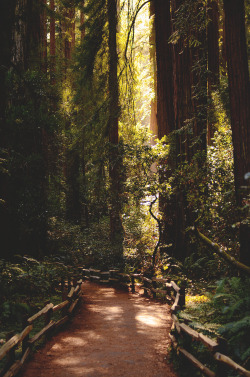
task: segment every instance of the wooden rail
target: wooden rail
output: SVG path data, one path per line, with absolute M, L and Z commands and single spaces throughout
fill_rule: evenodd
M 121 273 L 117 270 L 111 270 L 104 272 L 100 270 L 89 269 L 82 269 L 83 279 L 87 279 L 101 283 L 120 284 L 130 287 L 133 293 L 136 291 L 136 285 L 139 284 L 140 288 L 144 290 L 144 295 L 147 296 L 151 295 L 156 299 L 158 293 L 172 303 L 171 309 L 172 324 L 171 333 L 169 334 L 172 344 L 176 351 L 184 357 L 197 369 L 201 371 L 204 376 L 213 377 L 228 377 L 228 369 L 232 369 L 242 376 L 246 377 L 250 377 L 250 372 L 235 362 L 230 358 L 224 354 L 225 346 L 221 343 L 220 339 L 216 340 L 212 339 L 205 335 L 196 331 L 186 324 L 180 322 L 177 316 L 177 312 L 185 307 L 185 288 L 177 286 L 176 282 L 161 278 L 150 278 L 146 277 L 141 274 L 127 274 Z M 194 341 L 202 343 L 206 347 L 213 357 L 217 364 L 216 372 L 212 371 L 189 352 L 178 345 L 178 338 L 183 337 L 183 333 Z M 156 286 L 160 284 L 160 288 Z
M 35 343 L 44 336 L 48 337 L 52 330 L 58 329 L 70 319 L 76 306 L 80 300 L 81 294 L 81 288 L 82 280 L 75 281 L 75 286 L 71 286 L 71 282 L 68 278 L 67 284 L 69 289 L 70 289 L 66 300 L 54 306 L 52 302 L 48 304 L 38 312 L 26 320 L 24 324 L 24 328 L 20 334 L 16 334 L 6 341 L 6 342 L 0 349 L 0 360 L 6 359 L 5 365 L 2 371 L 0 371 L 0 377 L 12 377 L 17 375 L 23 366 L 30 354 Z M 30 338 L 30 334 L 33 329 L 33 323 L 42 317 L 44 317 L 44 327 L 38 332 Z M 15 350 L 18 346 L 22 346 L 22 354 L 20 360 L 16 360 Z M 58 320 L 53 320 L 52 318 L 54 313 L 60 311 L 61 311 L 62 318 Z M 61 287 L 63 290 L 65 286 L 65 282 L 61 282 Z

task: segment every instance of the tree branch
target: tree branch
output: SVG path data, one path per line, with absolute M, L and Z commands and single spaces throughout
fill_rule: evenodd
M 155 198 L 150 204 L 149 210 L 150 214 L 154 219 L 157 222 L 158 226 L 159 234 L 159 238 L 157 244 L 155 246 L 153 254 L 153 270 L 155 266 L 155 260 L 157 251 L 159 246 L 161 242 L 161 239 L 162 229 L 160 220 L 153 214 L 152 209 L 153 204 L 156 202 L 157 198 L 156 196 Z
M 189 229 L 194 232 L 197 237 L 204 243 L 211 248 L 212 248 L 215 253 L 231 264 L 239 270 L 244 272 L 248 275 L 250 275 L 250 267 L 240 262 L 233 257 L 222 249 L 218 244 L 213 242 L 198 230 L 196 226 Z

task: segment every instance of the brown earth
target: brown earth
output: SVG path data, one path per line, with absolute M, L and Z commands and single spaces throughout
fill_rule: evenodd
M 82 285 L 83 295 L 81 306 L 71 324 L 49 341 L 44 348 L 36 352 L 32 360 L 27 363 L 22 373 L 22 377 L 100 377 L 104 376 L 115 377 L 177 377 L 172 367 L 167 361 L 170 342 L 168 335 L 171 324 L 169 309 L 168 305 L 147 299 L 136 294 L 129 293 L 109 287 L 105 287 L 92 283 L 87 282 Z

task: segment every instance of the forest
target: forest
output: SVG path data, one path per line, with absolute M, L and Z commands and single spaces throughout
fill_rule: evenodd
M 186 309 L 179 314 L 196 329 L 212 337 L 220 336 L 228 341 L 229 353 L 242 367 L 250 370 L 250 85 L 249 77 L 250 55 L 250 2 L 241 0 L 1 0 L 0 7 L 0 285 L 0 341 L 10 329 L 21 327 L 23 316 L 33 313 L 51 296 L 56 297 L 58 280 L 78 267 L 95 268 L 105 271 L 114 268 L 126 273 L 142 273 L 149 277 L 169 278 L 186 287 Z M 180 375 L 190 377 L 186 370 L 177 365 Z M 239 376 L 233 371 L 229 376 Z

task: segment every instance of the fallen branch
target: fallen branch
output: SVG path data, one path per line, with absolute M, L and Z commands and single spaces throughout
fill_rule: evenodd
M 245 272 L 246 274 L 250 275 L 250 267 L 240 262 L 223 250 L 218 244 L 213 242 L 198 230 L 197 227 L 193 227 L 189 229 L 194 232 L 198 238 L 202 240 L 205 244 L 213 249 L 213 251 L 224 259 L 238 269 Z

